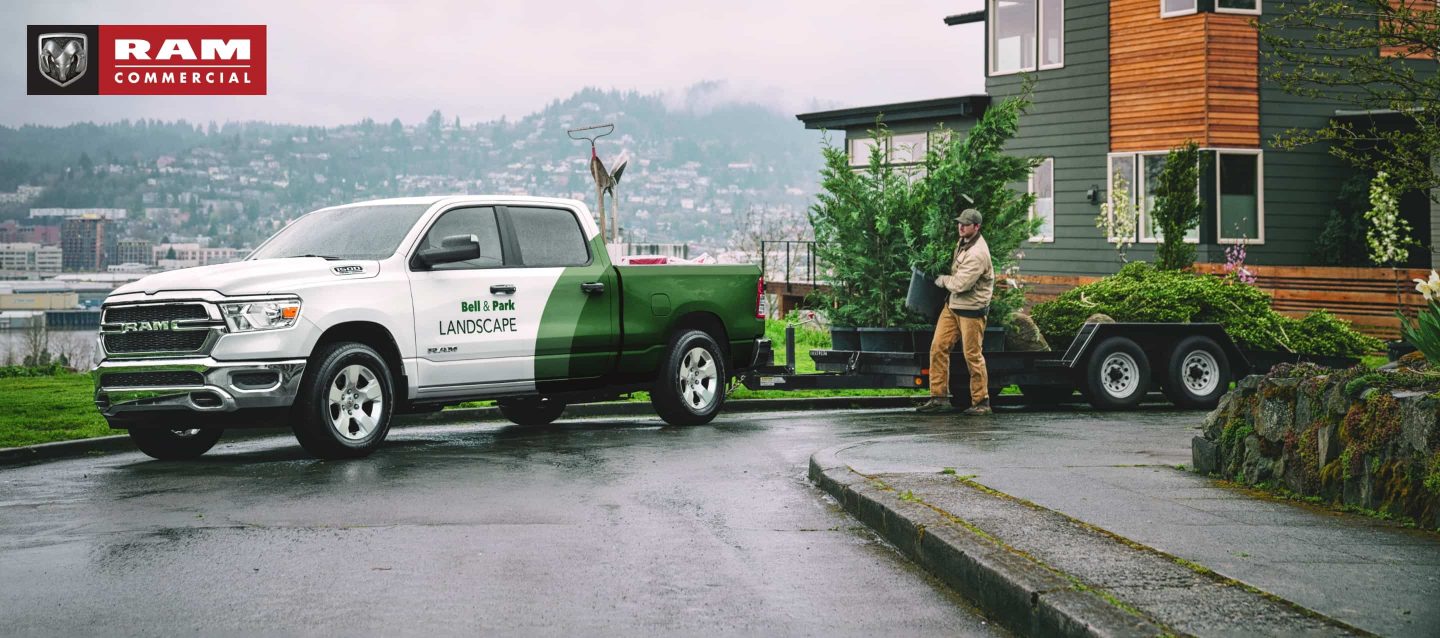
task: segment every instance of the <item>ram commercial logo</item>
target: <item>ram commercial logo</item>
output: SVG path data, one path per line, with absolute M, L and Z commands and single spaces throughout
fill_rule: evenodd
M 120 324 L 120 333 L 147 331 L 167 331 L 176 330 L 178 327 L 178 321 L 157 321 L 125 322 Z
M 29 25 L 27 42 L 28 93 L 33 95 L 266 95 L 266 27 L 262 25 Z

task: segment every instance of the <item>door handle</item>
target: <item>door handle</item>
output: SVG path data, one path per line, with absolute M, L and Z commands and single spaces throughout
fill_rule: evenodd
M 509 284 L 497 284 L 490 286 L 490 292 L 493 294 L 514 294 L 516 291 L 516 286 Z
M 603 293 L 605 289 L 605 284 L 602 282 L 585 282 L 580 284 L 581 289 L 584 293 L 591 294 L 596 294 Z

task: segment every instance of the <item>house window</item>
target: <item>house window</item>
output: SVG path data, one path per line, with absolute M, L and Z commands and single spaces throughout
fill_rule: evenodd
M 884 161 L 887 165 L 900 166 L 923 163 L 928 149 L 929 137 L 927 133 L 919 133 L 895 134 L 890 137 L 889 148 L 884 149 Z M 849 143 L 850 166 L 861 167 L 869 165 L 871 149 L 877 144 L 875 138 L 850 138 Z
M 1257 15 L 1261 14 L 1261 0 L 1217 0 L 1215 11 L 1218 13 L 1231 13 Z
M 989 46 L 991 75 L 997 75 L 1062 67 L 1064 60 L 1064 15 L 1063 0 L 989 0 Z
M 1109 188 L 1113 190 L 1117 176 L 1127 182 L 1132 204 L 1137 206 L 1137 243 L 1159 243 L 1163 237 L 1152 215 L 1156 204 L 1156 192 L 1168 151 L 1148 151 L 1147 152 L 1116 154 L 1109 155 L 1111 172 L 1108 178 Z M 1199 227 L 1188 231 L 1184 240 L 1188 243 L 1199 243 Z M 1200 186 L 1197 179 L 1197 191 Z M 1107 202 L 1110 197 L 1107 190 Z
M 1030 242 L 1054 242 L 1054 158 L 1047 158 L 1033 170 L 1030 179 L 1029 192 L 1035 195 L 1035 200 L 1031 207 L 1030 214 L 1031 219 L 1040 218 L 1042 222 L 1035 236 L 1030 238 Z
M 1161 17 L 1169 17 L 1193 14 L 1197 12 L 1197 0 L 1160 0 Z
M 1127 194 L 1127 202 L 1121 202 L 1122 207 L 1126 205 L 1134 208 L 1136 200 L 1135 177 L 1135 156 L 1131 154 L 1111 155 L 1108 158 L 1106 202 L 1113 204 L 1110 213 L 1113 219 L 1114 214 L 1112 193 L 1116 193 L 1117 189 L 1123 189 Z M 1107 239 L 1112 242 L 1120 240 L 1119 236 L 1111 234 Z
M 1263 155 L 1261 151 L 1239 151 L 1221 150 L 1217 152 L 1216 191 L 1218 240 L 1223 243 L 1232 242 L 1259 244 L 1264 243 L 1263 228 Z

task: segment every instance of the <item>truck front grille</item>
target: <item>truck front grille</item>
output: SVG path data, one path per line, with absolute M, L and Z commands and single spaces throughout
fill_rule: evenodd
M 140 387 L 204 386 L 204 377 L 200 372 L 188 371 L 161 371 L 159 372 L 128 372 L 106 373 L 101 376 L 101 388 Z
M 212 336 L 218 336 L 224 329 L 224 324 L 215 308 L 210 303 L 195 301 L 170 303 L 151 303 L 108 306 L 104 308 L 101 329 L 102 341 L 106 354 L 124 357 L 167 356 L 205 354 L 213 342 Z
M 200 351 L 206 342 L 211 330 L 185 330 L 181 331 L 112 333 L 104 335 L 105 350 L 109 353 L 125 354 L 148 353 L 192 353 Z
M 142 322 L 181 320 L 209 320 L 209 315 L 204 305 L 196 303 L 184 303 L 182 304 L 163 304 L 124 306 L 118 306 L 105 309 L 102 322 L 107 323 Z

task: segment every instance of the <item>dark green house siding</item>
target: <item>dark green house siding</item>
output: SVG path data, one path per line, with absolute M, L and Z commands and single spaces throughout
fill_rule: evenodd
M 1109 146 L 1109 51 L 1108 2 L 1095 0 L 1070 0 L 1065 3 L 1064 68 L 1035 71 L 1034 104 L 1021 119 L 1019 133 L 1007 149 L 1017 154 L 1053 157 L 1055 162 L 1055 241 L 1024 244 L 1020 272 L 1035 274 L 1095 275 L 1113 273 L 1120 265 L 1117 255 L 1095 223 L 1100 206 L 1088 202 L 1086 194 L 1092 186 L 1105 190 L 1106 159 Z M 1019 74 L 987 77 L 986 90 L 995 102 L 1018 93 L 1024 78 Z M 1131 253 L 1141 257 L 1147 250 L 1138 246 Z

